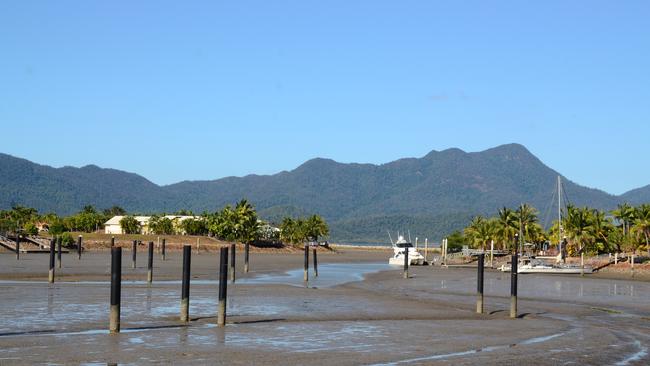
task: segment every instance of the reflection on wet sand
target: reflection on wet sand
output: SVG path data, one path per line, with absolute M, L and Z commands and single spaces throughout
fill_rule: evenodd
M 180 281 L 157 281 L 152 285 L 137 281 L 123 285 L 122 334 L 109 335 L 107 329 L 108 283 L 103 281 L 70 283 L 58 282 L 54 288 L 38 282 L 0 281 L 8 316 L 0 317 L 0 341 L 8 346 L 0 350 L 0 362 L 16 359 L 18 353 L 28 362 L 38 362 L 49 355 L 44 351 L 51 347 L 67 349 L 59 357 L 62 362 L 75 363 L 100 362 L 159 362 L 163 360 L 189 361 L 210 363 L 215 358 L 240 362 L 259 360 L 266 364 L 365 364 L 390 365 L 427 363 L 452 359 L 461 363 L 491 363 L 505 353 L 511 360 L 542 356 L 550 363 L 581 361 L 585 363 L 633 364 L 646 362 L 650 325 L 640 320 L 650 313 L 647 300 L 650 292 L 649 283 L 548 276 L 520 276 L 523 317 L 514 321 L 506 318 L 509 278 L 497 272 L 486 272 L 486 316 L 473 314 L 470 297 L 475 289 L 475 273 L 470 269 L 412 268 L 412 278 L 406 281 L 384 264 L 336 264 L 320 264 L 319 278 L 311 278 L 305 290 L 301 269 L 242 278 L 229 287 L 228 311 L 230 323 L 223 329 L 216 326 L 216 281 L 193 281 L 190 306 L 191 321 L 189 325 L 179 324 Z M 574 343 L 579 338 L 582 349 L 577 354 L 566 345 Z M 601 348 L 602 343 L 616 346 L 616 353 Z

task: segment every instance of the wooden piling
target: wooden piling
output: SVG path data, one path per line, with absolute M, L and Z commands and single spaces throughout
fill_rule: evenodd
M 19 260 L 20 258 L 20 245 L 21 239 L 20 235 L 17 235 L 16 238 L 16 246 L 15 244 L 16 252 L 16 260 Z
M 407 279 L 409 276 L 408 272 L 409 266 L 409 251 L 407 247 L 405 247 L 404 250 L 404 263 L 403 274 L 403 278 Z
M 112 249 L 115 245 L 115 238 L 113 235 L 111 238 L 111 247 Z
M 490 268 L 494 268 L 493 262 L 494 254 L 493 256 L 494 248 L 494 240 L 491 240 L 490 245 Z
M 249 243 L 245 243 L 244 254 L 244 272 L 247 273 L 249 272 L 249 253 L 250 247 Z
M 132 268 L 134 269 L 136 268 L 137 252 L 137 244 L 138 244 L 137 240 L 134 240 L 132 244 Z
M 162 239 L 161 250 L 161 256 L 163 261 L 167 260 L 166 259 L 166 239 L 164 238 Z M 184 248 L 185 250 L 185 247 Z
M 429 264 L 429 238 L 424 238 L 424 263 Z
M 82 244 L 82 235 L 79 235 L 78 237 L 77 244 L 78 260 L 81 260 L 82 250 L 83 249 Z
M 60 235 L 57 239 L 57 256 L 58 268 L 62 268 L 62 238 Z
M 441 248 L 442 253 L 441 254 L 441 264 L 446 266 L 447 264 L 447 239 L 445 238 L 442 243 Z
M 191 255 L 191 245 L 183 245 L 183 265 L 182 280 L 181 303 L 181 309 L 180 320 L 184 322 L 189 322 L 189 301 L 190 287 Z M 163 240 L 163 246 L 164 244 L 164 238 Z
M 517 282 L 518 260 L 518 254 L 513 254 L 511 261 L 511 297 L 510 318 L 517 318 Z
M 308 282 L 309 262 L 309 245 L 307 244 L 305 244 L 304 249 L 304 275 L 303 280 L 304 278 L 304 282 Z
M 428 238 L 425 238 L 425 256 L 424 260 L 426 264 L 429 264 L 428 259 Z
M 318 277 L 318 265 L 317 252 L 317 248 L 314 248 L 313 251 L 313 263 L 314 273 L 314 277 Z
M 50 248 L 49 267 L 49 271 L 48 282 L 50 283 L 54 283 L 55 269 L 55 253 L 56 239 L 52 238 L 50 242 Z
M 154 248 L 154 244 L 151 240 L 148 244 L 148 263 L 147 267 L 148 269 L 147 280 L 149 284 L 151 284 L 153 280 L 153 262 Z
M 226 312 L 227 292 L 228 270 L 228 249 L 229 248 L 225 247 L 220 249 L 220 261 L 219 284 L 218 313 L 217 319 L 218 326 L 224 327 L 226 322 Z
M 477 305 L 476 309 L 477 313 L 482 314 L 484 311 L 484 266 L 485 254 L 479 254 L 478 263 L 477 286 Z
M 122 247 L 115 247 L 111 249 L 112 258 L 111 263 L 111 284 L 110 307 L 110 311 L 109 330 L 112 334 L 120 332 L 120 315 L 121 293 L 121 267 Z
M 232 283 L 235 283 L 236 277 L 236 244 L 232 243 L 230 247 L 230 265 L 229 270 L 230 268 L 230 279 Z

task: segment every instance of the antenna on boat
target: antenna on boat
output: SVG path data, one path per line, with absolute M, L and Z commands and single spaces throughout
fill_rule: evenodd
M 387 230 L 389 238 L 391 242 L 391 245 L 394 245 L 394 242 L 393 241 L 389 230 Z

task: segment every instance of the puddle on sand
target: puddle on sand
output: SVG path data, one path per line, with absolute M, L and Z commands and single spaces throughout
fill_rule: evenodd
M 628 365 L 634 362 L 639 361 L 646 357 L 648 355 L 648 351 L 647 347 L 643 346 L 640 341 L 636 340 L 634 344 L 639 350 L 639 351 L 631 355 L 625 359 L 615 364 L 615 365 L 619 366 L 623 366 Z
M 93 323 L 105 320 L 108 282 L 96 281 L 68 282 L 59 282 L 54 285 L 24 281 L 0 281 L 3 291 L 3 304 L 7 310 L 4 317 L 0 318 L 0 336 L 13 336 L 24 332 L 29 333 L 53 329 L 65 331 L 76 328 L 78 324 Z M 122 322 L 134 325 L 146 325 L 156 318 L 163 317 L 175 317 L 179 312 L 178 290 L 164 286 L 172 284 L 180 284 L 180 281 L 158 281 L 151 287 L 134 287 L 128 285 L 139 285 L 141 281 L 124 281 L 122 293 Z M 324 264 L 319 267 L 319 277 L 313 277 L 313 269 L 310 273 L 308 287 L 330 287 L 348 282 L 362 280 L 365 275 L 391 268 L 386 264 Z M 267 304 L 249 299 L 242 301 L 235 298 L 228 302 L 229 313 L 233 316 L 273 316 L 279 314 L 285 314 L 291 311 L 291 304 Z M 192 281 L 192 285 L 198 285 L 193 291 L 193 296 L 190 302 L 190 313 L 199 316 L 213 313 L 216 308 L 216 298 L 209 287 L 200 285 L 217 285 L 218 281 Z M 282 284 L 303 287 L 303 269 L 296 269 L 280 274 L 240 279 L 236 284 Z
M 331 287 L 354 281 L 362 281 L 367 274 L 394 269 L 389 265 L 385 263 L 351 264 L 341 264 L 322 264 L 318 266 L 319 277 L 314 277 L 313 269 L 310 268 L 308 283 L 304 282 L 304 269 L 299 269 L 291 270 L 279 275 L 263 275 L 252 278 L 246 278 L 236 281 L 240 284 L 283 284 L 301 287 Z
M 308 283 L 309 287 L 330 287 L 350 282 L 359 281 L 363 280 L 365 275 L 385 270 L 396 269 L 385 263 L 374 263 L 352 264 L 338 263 L 336 264 L 321 264 L 318 266 L 319 272 L 319 277 L 314 277 L 313 267 L 309 269 L 309 279 Z M 272 275 L 262 275 L 255 277 L 238 279 L 236 284 L 284 284 L 305 287 L 305 282 L 303 281 L 304 269 L 293 269 L 282 274 Z M 71 281 L 69 282 L 57 282 L 56 286 L 110 285 L 110 281 Z M 42 282 L 30 281 L 0 280 L 0 285 L 15 285 L 26 286 L 32 285 L 41 286 Z M 136 280 L 123 280 L 121 285 L 126 286 L 142 285 L 145 286 L 151 285 L 148 282 Z M 191 285 L 218 285 L 218 280 L 192 280 Z M 181 285 L 181 280 L 157 280 L 153 285 Z
M 564 332 L 555 334 L 527 339 L 515 344 L 508 345 L 490 346 L 482 348 L 450 353 L 444 354 L 439 354 L 415 358 L 396 361 L 387 363 L 375 364 L 370 366 L 392 366 L 401 364 L 418 363 L 428 361 L 432 361 L 452 358 L 465 356 L 480 353 L 487 353 L 507 349 L 519 345 L 530 345 L 545 342 L 566 335 L 568 332 Z

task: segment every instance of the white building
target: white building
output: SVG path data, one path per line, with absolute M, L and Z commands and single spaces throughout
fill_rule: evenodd
M 105 234 L 125 234 L 120 224 L 120 220 L 126 216 L 115 216 L 109 220 L 105 224 Z M 141 229 L 142 234 L 148 234 L 148 224 L 151 216 L 135 216 L 135 219 L 139 222 Z
M 126 216 L 114 216 L 105 223 L 105 234 L 125 234 L 119 222 Z M 178 224 L 183 221 L 189 219 L 199 219 L 199 216 L 187 216 L 171 215 L 163 216 L 172 221 L 177 231 L 179 230 Z M 148 227 L 151 216 L 135 216 L 135 219 L 139 222 L 141 229 L 141 234 L 149 234 L 149 227 Z M 186 233 L 180 233 L 184 235 Z

